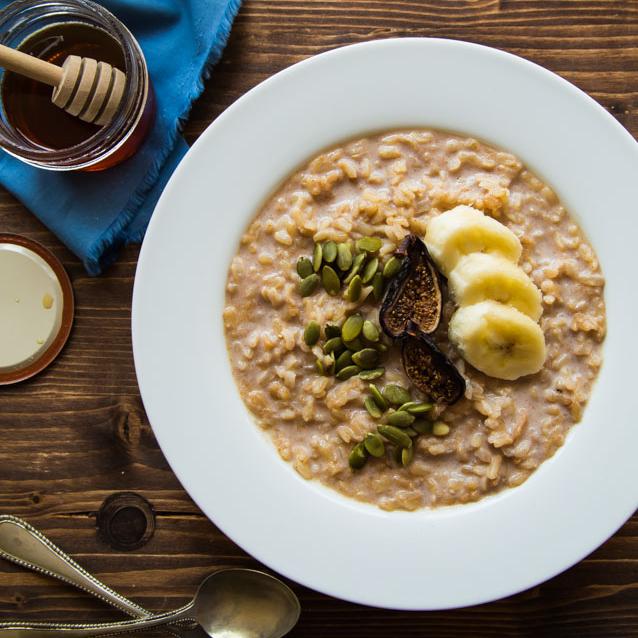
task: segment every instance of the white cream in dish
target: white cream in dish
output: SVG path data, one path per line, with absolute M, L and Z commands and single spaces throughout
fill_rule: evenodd
M 63 305 L 63 295 L 61 286 L 55 273 L 49 264 L 41 257 L 26 247 L 10 243 L 0 243 L 0 373 L 6 373 L 25 368 L 47 350 L 59 332 L 62 321 Z

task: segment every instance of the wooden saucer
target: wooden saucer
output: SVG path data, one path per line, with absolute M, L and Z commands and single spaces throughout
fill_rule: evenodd
M 47 367 L 60 353 L 70 334 L 74 315 L 74 298 L 70 280 L 60 261 L 47 249 L 35 241 L 17 235 L 0 233 L 0 386 L 20 382 L 37 374 Z

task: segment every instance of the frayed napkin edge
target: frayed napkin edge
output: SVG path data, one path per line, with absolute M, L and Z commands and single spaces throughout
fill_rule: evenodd
M 142 242 L 147 227 L 130 236 L 125 231 L 144 202 L 147 195 L 156 183 L 164 165 L 174 149 L 179 133 L 189 114 L 193 103 L 203 92 L 206 80 L 210 78 L 213 66 L 218 62 L 228 41 L 233 23 L 243 0 L 231 0 L 223 14 L 207 55 L 205 64 L 190 93 L 187 106 L 177 119 L 168 134 L 166 148 L 156 159 L 140 184 L 116 219 L 91 246 L 83 263 L 88 275 L 97 276 L 116 260 L 118 252 L 125 244 Z

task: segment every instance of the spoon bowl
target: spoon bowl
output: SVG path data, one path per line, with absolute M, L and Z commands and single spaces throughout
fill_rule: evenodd
M 224 569 L 209 576 L 201 583 L 195 599 L 194 615 L 204 631 L 213 638 L 280 638 L 289 632 L 297 622 L 300 614 L 300 604 L 292 590 L 279 580 L 262 572 L 245 569 Z

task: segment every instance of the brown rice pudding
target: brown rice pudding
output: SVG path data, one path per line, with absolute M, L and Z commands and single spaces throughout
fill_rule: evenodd
M 247 228 L 228 274 L 224 321 L 229 356 L 239 392 L 260 427 L 268 433 L 281 456 L 305 479 L 316 479 L 347 496 L 393 511 L 471 502 L 522 482 L 562 445 L 570 428 L 580 420 L 601 365 L 605 329 L 604 280 L 594 249 L 552 190 L 512 155 L 471 138 L 440 131 L 418 129 L 385 133 L 356 139 L 321 154 L 290 176 L 266 203 Z M 424 238 L 431 219 L 460 206 L 474 208 L 513 231 L 523 251 L 511 260 L 529 277 L 532 295 L 537 288 L 543 315 L 524 319 L 539 325 L 546 344 L 540 371 L 511 380 L 486 375 L 468 363 L 452 339 L 457 300 L 441 277 L 440 323 L 429 337 L 464 381 L 460 400 L 437 401 L 437 395 L 426 396 L 404 369 L 400 345 L 380 330 L 381 297 L 402 262 L 396 258 L 387 265 L 407 234 Z M 505 362 L 514 355 L 505 347 L 502 354 Z M 447 271 L 451 288 L 455 276 Z

